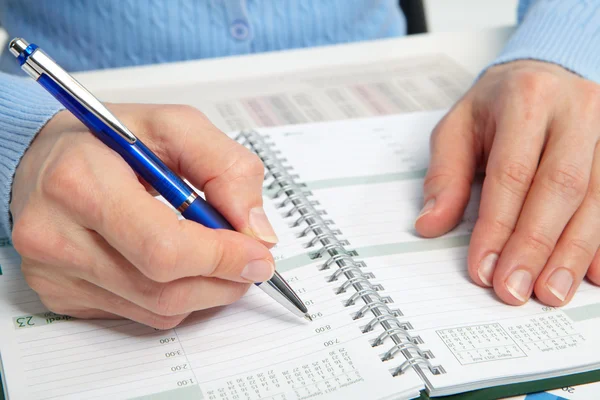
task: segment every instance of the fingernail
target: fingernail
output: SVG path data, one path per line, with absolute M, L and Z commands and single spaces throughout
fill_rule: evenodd
M 568 295 L 574 280 L 572 275 L 567 269 L 563 268 L 559 268 L 553 272 L 547 282 L 547 286 L 550 292 L 552 292 L 560 301 L 564 301 Z
M 422 217 L 431 212 L 435 205 L 435 198 L 430 198 L 425 204 L 421 210 L 421 211 L 416 220 L 418 220 Z
M 498 259 L 498 254 L 494 253 L 490 253 L 481 260 L 479 265 L 478 272 L 478 276 L 481 281 L 487 286 L 492 287 L 492 282 L 494 270 Z
M 246 265 L 241 274 L 241 277 L 249 281 L 256 282 L 263 282 L 269 280 L 273 276 L 275 268 L 273 264 L 267 260 L 253 260 Z
M 527 301 L 529 295 L 530 289 L 532 282 L 532 277 L 530 273 L 525 270 L 520 269 L 514 271 L 509 277 L 506 282 L 507 288 L 510 293 L 517 299 L 523 302 Z
M 273 243 L 277 243 L 278 239 L 262 207 L 256 207 L 250 210 L 249 219 L 250 227 L 255 235 L 260 239 L 266 242 Z

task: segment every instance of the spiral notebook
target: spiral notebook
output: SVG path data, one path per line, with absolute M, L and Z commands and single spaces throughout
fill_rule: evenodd
M 520 307 L 505 306 L 490 290 L 473 285 L 466 272 L 466 256 L 471 230 L 477 215 L 479 188 L 476 184 L 464 218 L 453 231 L 437 239 L 421 239 L 412 228 L 422 202 L 421 189 L 428 162 L 428 137 L 443 111 L 247 131 L 234 137 L 261 157 L 266 167 L 265 208 L 281 241 L 273 250 L 279 271 L 307 304 L 313 323 L 295 317 L 255 287 L 234 305 L 196 312 L 175 329 L 160 331 L 127 320 L 77 320 L 48 312 L 21 276 L 18 255 L 6 241 L 0 249 L 0 351 L 5 389 L 9 399 L 99 399 L 103 398 L 240 400 L 245 399 L 299 400 L 306 399 L 387 399 L 442 396 L 468 392 L 472 398 L 487 398 L 564 385 L 567 374 L 569 384 L 598 379 L 594 370 L 600 367 L 600 290 L 584 281 L 573 301 L 562 309 L 547 307 L 533 300 Z

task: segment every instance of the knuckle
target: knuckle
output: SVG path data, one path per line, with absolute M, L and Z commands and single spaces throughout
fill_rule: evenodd
M 23 257 L 35 260 L 47 259 L 53 254 L 60 254 L 60 249 L 53 246 L 52 243 L 57 242 L 53 233 L 45 226 L 41 226 L 40 220 L 30 213 L 24 212 L 14 224 L 12 234 L 12 238 L 13 246 L 18 253 Z M 46 232 L 41 235 L 40 232 Z
M 567 248 L 568 254 L 573 254 L 582 253 L 586 258 L 590 260 L 595 256 L 596 250 L 593 245 L 589 242 L 583 239 L 570 239 L 567 244 Z
M 432 164 L 429 169 L 424 179 L 424 187 L 434 186 L 432 187 L 447 185 L 450 181 L 453 186 L 462 185 L 469 187 L 471 186 L 471 182 L 460 170 L 451 168 L 448 164 Z
M 444 182 L 451 178 L 450 177 L 449 172 L 438 169 L 430 168 L 430 169 L 424 179 L 424 185 L 425 187 L 435 185 L 439 182 Z
M 588 182 L 586 178 L 586 174 L 578 167 L 572 164 L 563 164 L 549 171 L 547 178 L 543 180 L 548 190 L 560 196 L 566 200 L 572 201 L 577 200 L 581 200 L 587 191 Z
M 154 309 L 152 311 L 161 316 L 175 316 L 183 314 L 185 311 L 186 301 L 189 297 L 190 293 L 189 285 L 181 284 L 176 285 L 174 284 L 162 284 L 157 295 Z
M 12 234 L 12 240 L 14 249 L 23 257 L 32 258 L 38 253 L 34 250 L 39 247 L 38 241 L 39 235 L 38 235 L 34 225 L 30 223 L 29 219 L 22 215 L 14 224 Z
M 592 115 L 597 114 L 600 108 L 600 85 L 595 83 L 586 81 L 581 89 L 580 93 L 582 97 L 583 103 L 583 109 L 584 115 Z
M 507 215 L 497 215 L 492 221 L 490 225 L 489 225 L 491 233 L 498 235 L 506 236 L 507 237 L 514 232 L 514 221 L 511 221 Z
M 526 248 L 538 253 L 548 256 L 552 253 L 555 245 L 555 241 L 551 239 L 548 235 L 542 232 L 538 231 L 532 231 L 525 235 L 524 240 L 524 244 Z
M 226 182 L 232 182 L 238 179 L 249 177 L 264 177 L 264 166 L 262 161 L 257 155 L 242 147 L 236 145 L 237 151 L 231 152 L 232 158 L 228 164 L 229 165 L 222 176 Z
M 264 175 L 265 170 L 263 162 L 257 154 L 245 150 L 246 157 L 245 155 L 246 170 L 250 176 Z
M 497 171 L 490 171 L 490 176 L 494 177 L 499 185 L 511 193 L 521 196 L 525 194 L 528 190 L 531 182 L 534 176 L 535 171 L 523 162 L 514 160 L 511 160 L 500 165 Z
M 552 91 L 551 89 L 555 87 L 558 83 L 558 78 L 553 73 L 537 70 L 522 70 L 515 73 L 514 79 L 511 82 L 515 85 L 514 89 L 521 93 L 524 100 L 531 99 L 529 100 L 536 99 Z
M 68 146 L 63 150 L 62 154 L 47 167 L 44 178 L 41 182 L 41 191 L 48 196 L 53 199 L 61 201 L 68 199 L 81 192 L 83 176 L 87 176 L 86 171 L 87 167 L 83 157 L 79 153 L 81 146 Z
M 435 126 L 432 131 L 430 137 L 430 145 L 433 149 L 440 139 L 444 138 L 449 135 L 462 134 L 469 136 L 470 134 L 469 130 L 459 129 L 453 129 L 457 126 L 462 126 L 463 118 L 465 110 L 464 102 L 457 103 L 456 107 L 451 110 L 446 114 L 443 117 Z
M 219 235 L 215 235 L 214 240 L 209 240 L 205 241 L 207 249 L 211 249 L 207 253 L 205 268 L 202 275 L 209 277 L 213 277 L 221 274 L 229 267 L 227 261 L 225 244 L 223 240 L 221 240 Z

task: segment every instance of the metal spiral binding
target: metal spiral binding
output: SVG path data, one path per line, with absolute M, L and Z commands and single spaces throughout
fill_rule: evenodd
M 294 228 L 306 223 L 305 228 L 297 237 L 307 237 L 311 232 L 314 236 L 305 245 L 306 249 L 321 245 L 319 249 L 309 254 L 311 259 L 319 259 L 328 256 L 318 268 L 322 270 L 329 270 L 335 263 L 337 270 L 327 278 L 329 282 L 336 281 L 343 275 L 346 279 L 344 283 L 336 289 L 336 294 L 344 294 L 351 286 L 357 291 L 343 302 L 346 307 L 354 304 L 360 299 L 366 304 L 351 316 L 356 320 L 363 318 L 369 313 L 375 316 L 367 324 L 361 327 L 363 333 L 372 332 L 377 325 L 381 325 L 385 331 L 375 339 L 370 341 L 372 347 L 380 346 L 390 338 L 395 345 L 380 355 L 382 361 L 392 360 L 399 352 L 407 359 L 397 367 L 390 370 L 393 376 L 400 375 L 412 366 L 419 372 L 421 367 L 429 369 L 435 375 L 445 373 L 444 368 L 431 362 L 434 357 L 432 353 L 419 347 L 423 342 L 419 336 L 413 336 L 408 331 L 413 328 L 409 322 L 399 320 L 403 315 L 401 311 L 391 309 L 388 304 L 393 302 L 390 297 L 383 296 L 380 292 L 384 289 L 381 285 L 372 283 L 369 279 L 374 278 L 373 274 L 363 272 L 364 262 L 354 259 L 358 255 L 356 251 L 347 249 L 348 241 L 337 238 L 342 232 L 331 228 L 333 222 L 322 218 L 326 213 L 314 207 L 319 203 L 308 199 L 312 194 L 305 185 L 297 182 L 298 176 L 291 173 L 291 167 L 285 165 L 286 159 L 279 156 L 280 152 L 273 148 L 273 143 L 267 141 L 268 136 L 259 134 L 254 131 L 244 131 L 235 139 L 256 153 L 262 160 L 266 168 L 265 180 L 272 180 L 265 188 L 272 192 L 271 198 L 276 199 L 286 196 L 276 207 L 281 208 L 293 206 L 284 213 L 284 217 L 291 217 L 297 214 L 297 219 L 289 225 Z

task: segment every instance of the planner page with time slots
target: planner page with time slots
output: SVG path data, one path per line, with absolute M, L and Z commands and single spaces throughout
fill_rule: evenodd
M 351 296 L 352 288 L 341 294 L 334 293 L 344 281 L 327 281 L 333 269 L 320 270 L 327 258 L 312 259 L 307 255 L 317 247 L 306 248 L 306 243 L 312 239 L 311 233 L 300 237 L 305 225 L 291 226 L 299 214 L 287 216 L 292 205 L 280 206 L 285 196 L 275 199 L 265 196 L 265 209 L 280 239 L 273 251 L 278 270 L 308 306 L 313 322 L 296 317 L 253 285 L 241 300 L 229 306 L 196 312 L 174 329 L 158 330 L 126 320 L 77 320 L 54 314 L 45 309 L 38 297 L 27 285 L 19 269 L 20 257 L 10 245 L 0 247 L 0 338 L 0 353 L 8 398 L 65 399 L 98 399 L 102 398 L 246 400 L 259 399 L 287 400 L 320 399 L 408 398 L 417 396 L 424 384 L 412 369 L 400 377 L 391 377 L 390 366 L 381 362 L 378 354 L 373 352 L 366 335 L 360 330 L 367 318 L 355 320 L 351 317 L 364 304 L 344 305 L 344 300 Z
M 414 222 L 423 204 L 422 187 L 428 163 L 430 134 L 444 111 L 369 119 L 325 125 L 300 126 L 262 130 L 285 157 L 300 181 L 304 183 L 334 226 L 366 265 L 365 271 L 373 274 L 372 282 L 383 286 L 382 295 L 394 301 L 391 305 L 402 313 L 399 319 L 407 325 L 412 336 L 420 339 L 420 348 L 428 353 L 429 365 L 419 365 L 419 372 L 433 395 L 442 395 L 498 385 L 597 369 L 600 363 L 600 340 L 597 333 L 600 328 L 600 289 L 587 282 L 583 282 L 573 300 L 562 308 L 547 307 L 534 299 L 519 307 L 504 304 L 491 289 L 479 287 L 472 282 L 467 273 L 467 252 L 471 231 L 477 216 L 481 178 L 474 184 L 472 195 L 462 220 L 456 228 L 439 238 L 423 239 L 415 231 Z M 383 363 L 396 363 L 394 359 Z

